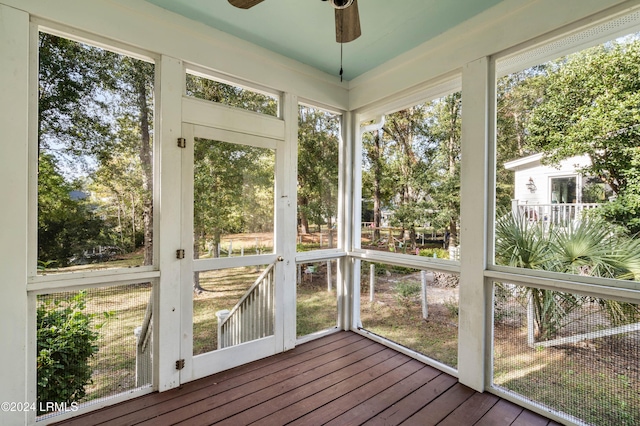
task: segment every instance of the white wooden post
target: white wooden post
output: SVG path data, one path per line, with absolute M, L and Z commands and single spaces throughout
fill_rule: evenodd
M 458 348 L 458 378 L 460 383 L 480 392 L 484 391 L 491 368 L 491 331 L 492 285 L 484 280 L 483 274 L 487 266 L 487 232 L 486 234 L 488 199 L 488 164 L 494 164 L 489 161 L 488 151 L 490 129 L 493 129 L 495 107 L 495 76 L 488 58 L 484 57 L 464 65 L 462 69 L 462 84 L 464 119 L 462 123 L 461 148 L 460 201 L 460 237 L 467 255 L 460 266 L 459 303 L 461 308 L 459 313 Z
M 422 315 L 425 320 L 428 318 L 428 312 L 427 289 L 427 271 L 423 270 L 421 272 L 421 291 Z
M 37 222 L 34 214 L 36 203 L 29 204 L 29 183 L 27 169 L 29 154 L 28 148 L 29 132 L 29 80 L 31 73 L 29 61 L 29 15 L 23 11 L 0 4 L 0 91 L 3 101 L 0 106 L 0 125 L 3 141 L 0 145 L 0 175 L 3 186 L 0 191 L 5 204 L 0 211 L 0 231 L 3 243 L 0 247 L 1 271 L 3 286 L 0 301 L 0 316 L 3 326 L 0 330 L 0 339 L 6 349 L 0 357 L 4 366 L 0 391 L 0 402 L 30 402 L 35 404 L 36 370 L 36 344 L 29 345 L 29 339 L 36 339 L 35 313 L 36 309 L 35 297 L 27 298 L 26 284 L 28 268 L 35 275 L 36 265 L 35 240 L 31 241 L 32 245 L 28 257 L 29 221 L 35 230 Z M 2 410 L 0 417 L 3 424 L 35 424 L 35 413 L 31 411 L 31 418 L 27 423 L 26 412 Z
M 327 291 L 330 292 L 332 291 L 332 268 L 331 261 L 327 261 Z
M 229 315 L 230 311 L 225 309 L 226 310 L 220 310 L 215 313 L 215 314 L 217 318 L 217 348 L 221 350 L 224 346 L 223 345 L 223 341 L 225 337 L 225 336 L 222 335 L 222 324 L 226 319 Z
M 242 258 L 244 255 L 244 246 L 242 246 L 241 249 L 241 254 L 240 254 Z
M 231 257 L 232 256 L 233 244 L 231 239 L 229 242 L 228 257 Z
M 527 341 L 529 347 L 533 348 L 535 344 L 535 322 L 534 318 L 535 314 L 534 309 L 533 296 L 530 290 L 528 297 L 527 312 Z
M 302 266 L 303 265 L 299 264 L 297 266 L 298 271 L 297 272 L 297 284 L 301 284 L 302 278 Z
M 375 277 L 375 265 L 371 263 L 370 268 L 370 283 L 369 294 L 370 292 L 369 298 L 370 302 L 374 302 L 374 297 Z

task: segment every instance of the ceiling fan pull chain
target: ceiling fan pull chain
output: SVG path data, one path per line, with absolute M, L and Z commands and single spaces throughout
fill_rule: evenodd
M 341 38 L 340 45 L 340 69 L 339 73 L 340 77 L 340 81 L 343 82 L 343 47 L 344 43 L 342 41 L 342 35 L 344 28 L 344 14 L 341 15 L 340 36 L 340 40 Z
M 340 55 L 340 72 L 339 70 L 340 80 L 342 83 L 343 79 L 343 43 L 340 43 L 341 50 Z

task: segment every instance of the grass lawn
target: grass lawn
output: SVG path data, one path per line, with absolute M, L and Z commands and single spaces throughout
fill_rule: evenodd
M 495 327 L 494 348 L 494 383 L 528 398 L 572 415 L 590 424 L 598 425 L 629 426 L 640 424 L 640 368 L 638 362 L 638 337 L 615 336 L 549 348 L 530 348 L 527 344 L 527 327 L 497 323 Z
M 326 262 L 319 262 L 316 264 L 317 270 L 312 274 L 304 274 L 297 286 L 296 315 L 296 336 L 300 337 L 331 328 L 336 326 L 338 317 L 337 304 L 337 298 L 335 286 L 335 273 L 337 270 L 336 262 L 332 260 L 332 277 L 333 283 L 331 291 L 328 291 L 327 280 L 327 271 Z
M 402 298 L 398 289 L 405 283 L 412 283 L 420 289 L 420 273 L 396 273 L 382 274 L 376 277 L 374 301 L 370 303 L 369 292 L 369 279 L 368 272 L 363 272 L 361 303 L 361 319 L 363 328 L 454 368 L 457 368 L 458 340 L 457 288 L 429 287 L 427 291 L 428 311 L 427 320 L 423 319 L 419 292 Z

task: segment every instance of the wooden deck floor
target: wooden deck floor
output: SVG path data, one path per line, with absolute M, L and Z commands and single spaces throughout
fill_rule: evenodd
M 478 393 L 458 383 L 455 378 L 355 333 L 341 332 L 298 346 L 293 350 L 186 384 L 178 389 L 144 396 L 59 423 L 65 425 L 234 425 L 318 425 L 322 424 L 341 425 L 486 425 L 558 425 L 547 419 L 488 393 Z

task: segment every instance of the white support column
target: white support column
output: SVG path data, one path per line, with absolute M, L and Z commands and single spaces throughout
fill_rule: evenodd
M 29 321 L 29 314 L 35 315 L 35 311 L 29 313 L 26 286 L 27 282 L 28 255 L 29 182 L 28 178 L 29 152 L 29 81 L 30 77 L 29 56 L 30 27 L 28 14 L 0 4 L 0 85 L 0 93 L 2 97 L 0 104 L 0 179 L 1 184 L 0 195 L 4 202 L 0 212 L 0 268 L 2 272 L 2 296 L 0 300 L 0 339 L 4 349 L 0 355 L 2 366 L 2 384 L 0 388 L 0 402 L 35 402 L 35 395 L 28 390 L 35 389 L 35 348 L 33 342 L 28 341 L 28 335 L 35 335 L 34 331 L 29 329 L 36 321 Z M 0 425 L 25 424 L 28 413 L 20 412 L 0 411 Z
M 488 161 L 489 122 L 490 118 L 489 107 L 490 91 L 494 84 L 489 80 L 493 78 L 488 58 L 482 58 L 465 65 L 462 76 L 462 95 L 463 109 L 461 151 L 461 266 L 459 296 L 459 333 L 458 370 L 460 382 L 478 391 L 484 391 L 490 362 L 489 350 L 491 346 L 489 339 L 490 329 L 489 323 L 491 295 L 489 286 L 485 284 L 483 276 L 487 260 L 487 241 Z
M 340 224 L 339 247 L 347 251 L 351 250 L 358 244 L 354 242 L 356 232 L 353 225 L 359 221 L 359 209 L 354 202 L 360 198 L 355 194 L 359 187 L 356 182 L 359 177 L 359 168 L 355 161 L 357 140 L 359 134 L 358 121 L 355 113 L 344 112 L 342 122 L 342 144 L 339 161 L 341 172 L 339 182 L 338 219 Z M 345 330 L 349 330 L 357 326 L 357 314 L 359 310 L 359 285 L 360 273 L 359 268 L 360 262 L 347 258 L 343 258 L 338 261 L 337 289 L 339 322 L 338 326 Z
M 157 295 L 157 304 L 154 310 L 154 332 L 157 337 L 154 341 L 154 384 L 160 392 L 180 386 L 180 373 L 175 367 L 176 360 L 181 359 L 181 268 L 181 261 L 176 258 L 176 250 L 180 248 L 181 238 L 181 161 L 182 149 L 177 146 L 177 138 L 182 136 L 182 124 L 181 103 L 183 88 L 183 67 L 180 60 L 164 56 L 160 60 L 156 72 L 156 86 L 159 90 L 157 101 L 157 123 L 160 128 L 156 142 L 156 177 L 155 212 L 157 220 L 155 244 L 158 248 L 158 262 L 161 273 Z
M 276 238 L 281 238 L 276 241 L 276 253 L 280 253 L 284 260 L 281 264 L 281 275 L 276 276 L 276 284 L 283 283 L 280 287 L 276 289 L 276 318 L 282 318 L 283 323 L 280 324 L 276 321 L 276 330 L 282 330 L 283 340 L 283 350 L 288 350 L 295 347 L 296 337 L 296 275 L 297 267 L 295 262 L 296 252 L 297 226 L 297 187 L 298 141 L 298 97 L 286 92 L 283 96 L 282 117 L 285 122 L 285 140 L 280 146 L 284 157 L 284 170 L 282 174 L 284 181 L 280 183 L 282 194 L 281 199 L 277 201 L 279 208 L 277 215 Z

